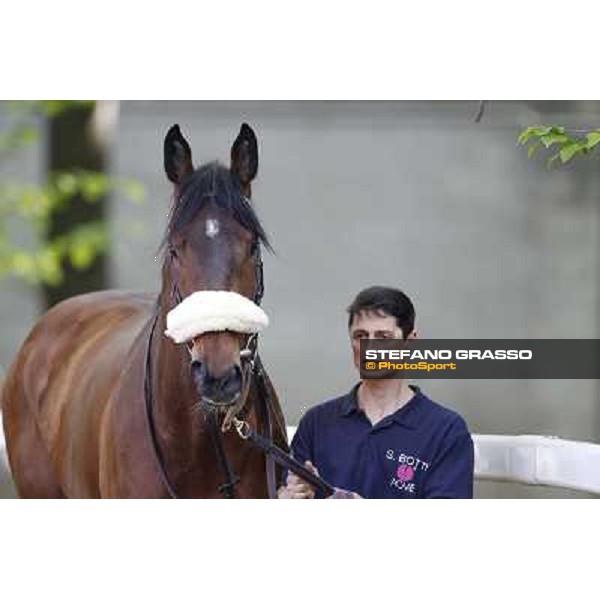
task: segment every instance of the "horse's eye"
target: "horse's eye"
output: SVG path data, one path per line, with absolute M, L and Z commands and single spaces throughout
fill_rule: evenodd
M 178 255 L 177 251 L 173 246 L 169 246 L 169 253 L 171 258 L 174 259 L 178 259 Z

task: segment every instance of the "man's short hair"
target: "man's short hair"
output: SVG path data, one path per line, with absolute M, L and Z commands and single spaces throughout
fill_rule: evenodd
M 412 302 L 408 296 L 398 289 L 381 286 L 374 286 L 361 290 L 347 309 L 349 314 L 348 327 L 350 328 L 354 318 L 358 313 L 366 311 L 380 312 L 396 318 L 397 324 L 402 331 L 404 339 L 413 331 L 415 320 L 415 310 Z

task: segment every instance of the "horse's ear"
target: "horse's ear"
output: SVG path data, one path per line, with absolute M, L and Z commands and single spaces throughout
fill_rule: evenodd
M 231 171 L 239 177 L 243 194 L 250 198 L 250 184 L 257 174 L 258 166 L 258 145 L 256 136 L 253 130 L 247 123 L 243 123 L 239 133 L 231 149 Z
M 191 148 L 181 133 L 179 125 L 175 124 L 168 131 L 164 141 L 164 166 L 168 179 L 176 185 L 179 185 L 187 174 L 193 171 Z

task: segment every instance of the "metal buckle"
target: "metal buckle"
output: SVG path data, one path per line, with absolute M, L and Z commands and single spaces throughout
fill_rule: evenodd
M 244 348 L 239 353 L 241 359 L 245 360 L 249 360 L 251 366 L 253 366 L 256 352 L 256 345 L 252 350 L 251 346 L 258 336 L 259 334 L 255 333 L 250 335 L 246 344 Z
M 233 423 L 239 436 L 245 440 L 249 438 L 250 434 L 250 426 L 246 421 L 238 419 L 234 417 L 233 419 Z

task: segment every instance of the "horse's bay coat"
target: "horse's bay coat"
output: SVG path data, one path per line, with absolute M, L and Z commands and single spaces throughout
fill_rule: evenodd
M 114 292 L 102 292 L 72 298 L 56 306 L 37 323 L 21 348 L 7 376 L 3 390 L 3 414 L 11 467 L 18 489 L 29 490 L 26 494 L 34 497 L 45 496 L 96 497 L 101 495 L 100 483 L 101 475 L 100 462 L 108 459 L 110 440 L 103 440 L 102 432 L 124 365 L 130 368 L 141 340 L 134 344 L 151 312 L 154 300 L 143 296 Z
M 169 497 L 148 434 L 144 399 L 150 400 L 156 435 L 170 483 L 181 498 L 220 498 L 219 486 L 225 482 L 208 429 L 205 410 L 218 410 L 221 415 L 234 405 L 242 387 L 240 350 L 248 337 L 236 331 L 215 331 L 214 327 L 181 345 L 165 336 L 167 316 L 184 299 L 200 291 L 224 291 L 246 297 L 249 306 L 262 295 L 262 265 L 255 250 L 267 238 L 248 200 L 251 196 L 250 184 L 258 168 L 258 149 L 255 134 L 245 123 L 232 147 L 230 169 L 211 162 L 194 171 L 189 144 L 174 125 L 165 137 L 165 171 L 174 185 L 173 208 L 167 230 L 167 250 L 162 268 L 162 288 L 158 297 L 109 290 L 75 297 L 56 305 L 38 321 L 20 349 L 6 377 L 2 391 L 3 421 L 10 467 L 19 496 L 40 498 Z M 264 455 L 231 430 L 222 435 L 222 445 L 233 472 L 241 478 L 235 489 L 236 497 L 268 497 Z M 265 372 L 266 395 L 271 411 L 273 441 L 287 449 L 285 422 L 274 390 Z M 256 405 L 258 387 L 252 378 L 245 406 L 249 408 L 246 421 L 257 429 Z M 147 358 L 152 375 L 149 393 L 145 394 Z M 233 316 L 247 318 L 247 314 L 235 312 Z
M 146 347 L 155 300 L 149 296 L 108 291 L 74 297 L 56 306 L 37 323 L 21 348 L 6 378 L 2 395 L 2 405 L 10 465 L 20 495 L 26 497 L 60 497 L 85 498 L 108 497 L 166 497 L 145 430 L 143 385 Z M 173 393 L 163 396 L 168 402 L 158 402 L 157 421 L 170 423 L 170 430 L 160 429 L 162 446 L 167 450 L 169 474 L 183 497 L 221 497 L 217 489 L 222 479 L 214 458 L 214 451 L 206 436 L 200 435 L 204 425 L 201 411 L 191 412 L 178 388 L 190 379 L 186 371 L 172 386 Z M 264 479 L 264 457 L 229 431 L 224 437 L 224 446 L 241 481 L 236 490 L 240 497 L 267 497 Z M 281 412 L 277 406 L 277 437 L 280 444 L 285 445 Z M 186 350 L 157 335 L 155 341 L 160 345 L 169 344 L 170 350 L 187 354 Z M 166 391 L 171 386 L 159 378 L 159 387 Z

